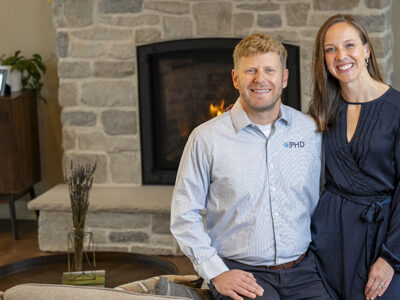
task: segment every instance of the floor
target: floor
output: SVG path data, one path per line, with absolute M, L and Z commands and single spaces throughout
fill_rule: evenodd
M 5 265 L 20 260 L 40 256 L 54 254 L 40 251 L 37 239 L 37 221 L 33 220 L 18 220 L 19 234 L 19 240 L 14 240 L 12 236 L 10 224 L 10 220 L 0 220 L 0 266 Z M 178 273 L 182 275 L 187 274 L 196 274 L 191 263 L 186 257 L 182 256 L 177 257 L 171 256 L 156 256 L 162 259 L 168 260 L 176 265 L 178 269 Z

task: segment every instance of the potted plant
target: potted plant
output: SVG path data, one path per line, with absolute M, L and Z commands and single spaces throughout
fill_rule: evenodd
M 40 99 L 47 103 L 46 99 L 41 95 L 41 91 L 43 84 L 41 80 L 41 76 L 46 72 L 47 68 L 42 61 L 42 57 L 38 54 L 34 53 L 31 58 L 27 58 L 21 55 L 21 51 L 17 50 L 12 56 L 7 57 L 3 54 L 0 58 L 0 64 L 6 66 L 10 66 L 10 70 L 11 74 L 16 70 L 16 74 L 20 73 L 20 82 L 23 89 L 27 88 L 34 89 L 36 93 L 38 99 Z

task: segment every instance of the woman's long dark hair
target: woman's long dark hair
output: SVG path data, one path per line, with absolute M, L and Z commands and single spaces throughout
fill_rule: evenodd
M 341 90 L 339 82 L 336 78 L 329 73 L 325 63 L 325 54 L 324 47 L 326 32 L 331 26 L 338 23 L 345 22 L 355 27 L 358 31 L 363 45 L 368 44 L 370 52 L 367 70 L 372 78 L 378 81 L 383 82 L 381 74 L 379 70 L 375 54 L 370 40 L 367 33 L 363 27 L 355 21 L 353 17 L 349 15 L 337 14 L 328 19 L 320 28 L 315 41 L 313 59 L 313 96 L 309 108 L 309 112 L 317 123 L 318 131 L 324 132 L 329 124 L 334 126 L 341 102 L 339 102 Z

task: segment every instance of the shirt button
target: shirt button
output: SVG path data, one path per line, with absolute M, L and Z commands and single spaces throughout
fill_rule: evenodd
M 273 168 L 275 166 L 272 164 L 270 164 L 270 168 Z
M 271 186 L 271 191 L 275 191 L 276 190 L 274 186 Z
M 280 215 L 278 214 L 280 213 L 276 212 L 273 214 L 277 217 Z

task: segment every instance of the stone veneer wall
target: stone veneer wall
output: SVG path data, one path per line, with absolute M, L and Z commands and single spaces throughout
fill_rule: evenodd
M 302 110 L 306 110 L 310 97 L 310 82 L 312 47 L 317 30 L 324 20 L 336 12 L 350 13 L 360 18 L 370 34 L 385 77 L 389 83 L 393 72 L 392 61 L 392 38 L 390 16 L 391 0 L 270 0 L 260 1 L 224 0 L 218 1 L 196 0 L 84 0 L 53 0 L 53 12 L 57 35 L 57 54 L 59 58 L 58 71 L 60 80 L 59 99 L 62 108 L 64 163 L 72 159 L 77 162 L 90 162 L 97 161 L 98 167 L 94 181 L 99 184 L 141 185 L 141 175 L 137 77 L 136 46 L 161 41 L 202 37 L 242 37 L 253 32 L 264 32 L 278 38 L 283 42 L 300 46 L 301 56 L 301 68 Z
M 169 213 L 138 213 L 128 212 L 124 213 L 118 212 L 89 212 L 87 216 L 85 230 L 93 233 L 95 247 L 96 251 L 127 252 L 154 255 L 181 255 L 177 243 L 169 231 Z M 39 221 L 39 232 L 38 237 L 39 247 L 41 251 L 60 252 L 64 252 L 68 251 L 67 233 L 71 232 L 72 224 L 72 216 L 70 212 L 56 211 L 41 211 Z

